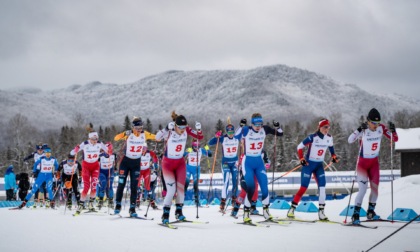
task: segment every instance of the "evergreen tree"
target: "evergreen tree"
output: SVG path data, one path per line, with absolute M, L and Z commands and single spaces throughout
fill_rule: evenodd
M 124 131 L 129 130 L 133 127 L 131 127 L 132 124 L 130 120 L 128 115 L 126 115 L 124 120 L 124 124 L 123 125 L 124 129 L 123 129 Z
M 218 119 L 218 120 L 215 127 L 217 133 L 217 131 L 223 131 L 224 126 L 223 123 L 221 119 Z
M 153 127 L 151 122 L 148 117 L 147 119 L 146 117 L 146 123 L 144 127 L 145 130 L 151 133 L 153 132 Z

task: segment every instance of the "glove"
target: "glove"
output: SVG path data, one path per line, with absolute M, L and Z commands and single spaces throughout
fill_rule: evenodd
M 24 163 L 25 165 L 29 165 L 29 162 L 28 161 L 24 161 Z
M 367 123 L 365 122 L 361 124 L 357 130 L 360 132 L 363 130 L 367 129 L 368 127 Z
M 300 162 L 302 166 L 307 166 L 308 164 L 308 162 L 304 159 L 306 158 L 302 158 L 301 157 Z
M 267 164 L 266 162 L 265 167 L 267 171 L 270 167 L 270 164 L 268 163 Z
M 277 121 L 273 121 L 273 125 L 275 128 L 279 128 L 280 126 L 279 122 Z
M 221 131 L 217 131 L 215 135 L 216 138 L 219 138 L 222 134 L 222 132 Z
M 333 155 L 332 156 L 332 162 L 334 163 L 338 163 L 339 161 L 339 160 L 335 154 Z
M 174 129 L 175 123 L 174 122 L 170 122 L 169 124 L 168 122 L 167 129 L 169 130 L 173 130 Z
M 393 122 L 389 122 L 389 128 L 392 133 L 396 132 L 395 128 L 395 124 Z
M 81 184 L 82 182 L 82 178 L 80 176 L 78 179 L 78 184 Z
M 78 153 L 80 149 L 80 147 L 78 144 L 74 149 L 75 153 Z
M 242 120 L 241 118 L 240 125 L 242 127 L 247 125 L 247 119 L 243 118 Z
M 201 123 L 200 122 L 196 122 L 195 127 L 197 131 L 200 131 L 201 129 Z
M 191 147 L 189 147 L 188 149 L 187 147 L 187 152 L 192 152 L 193 151 Z
M 209 150 L 209 146 L 207 145 L 205 145 L 204 148 L 207 152 Z

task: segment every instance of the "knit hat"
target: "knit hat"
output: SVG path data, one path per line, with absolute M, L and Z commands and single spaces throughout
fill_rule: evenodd
M 321 119 L 323 120 L 319 121 L 319 128 L 326 126 L 329 126 L 330 124 L 328 119 Z
M 132 121 L 132 125 L 133 127 L 138 126 L 143 126 L 143 122 L 142 122 L 141 118 L 137 117 Z
M 234 131 L 234 126 L 232 124 L 228 124 L 226 127 L 226 132 L 230 132 Z
M 182 115 L 178 115 L 180 116 L 177 116 L 175 120 L 175 124 L 178 126 L 185 126 L 187 125 L 187 121 L 185 117 Z
M 98 139 L 98 133 L 96 132 L 91 132 L 88 134 L 88 138 L 90 139 L 94 138 Z
M 376 122 L 380 122 L 381 121 L 381 117 L 380 114 L 376 108 L 373 108 L 369 111 L 367 119 L 370 121 Z

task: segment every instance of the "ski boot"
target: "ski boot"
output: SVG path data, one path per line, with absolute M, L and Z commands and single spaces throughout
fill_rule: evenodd
M 290 218 L 294 219 L 295 217 L 295 216 L 294 212 L 297 206 L 297 204 L 293 202 L 292 203 L 292 204 L 289 210 L 288 209 L 287 217 Z
M 355 205 L 354 210 L 352 217 L 352 223 L 355 224 L 360 224 L 360 218 L 359 220 L 360 215 L 360 211 L 361 207 L 360 206 L 356 206 Z
M 151 200 L 150 203 L 150 207 L 151 205 L 152 209 L 157 210 L 158 210 L 158 209 L 157 205 L 156 205 L 154 200 Z
M 256 201 L 252 201 L 251 203 L 250 212 L 251 215 L 259 215 L 259 212 L 256 208 L 256 203 L 257 203 Z
M 165 224 L 163 225 L 169 224 L 169 219 L 170 207 L 165 207 L 167 206 L 163 207 L 162 223 L 163 224 Z
M 76 211 L 76 214 L 80 214 L 82 210 L 86 209 L 84 207 L 84 201 L 79 201 L 78 208 Z
M 46 200 L 45 205 L 46 210 L 48 208 L 50 208 L 50 200 Z
M 175 216 L 177 220 L 182 221 L 186 220 L 186 218 L 183 214 L 182 212 L 183 204 L 176 204 L 176 207 Z
M 370 220 L 379 220 L 380 218 L 380 216 L 376 214 L 374 210 L 376 205 L 376 203 L 369 203 L 367 214 L 367 219 Z
M 20 209 L 21 209 L 26 206 L 27 201 L 25 200 L 21 203 L 22 204 L 18 206 L 19 208 Z
M 66 207 L 70 210 L 72 210 L 72 202 L 71 201 L 67 201 Z
M 99 197 L 97 206 L 99 211 L 100 209 L 101 211 L 101 209 L 103 206 L 103 197 Z
M 248 207 L 244 207 L 244 212 L 243 219 L 244 223 L 252 223 L 252 219 L 250 217 L 250 208 Z
M 226 198 L 222 198 L 221 200 L 220 207 L 220 212 L 224 212 L 225 210 L 226 202 Z
M 121 210 L 121 202 L 116 202 L 115 209 L 114 210 L 114 214 L 119 214 Z
M 135 210 L 135 206 L 136 206 L 135 204 L 131 204 L 130 208 L 129 209 L 129 213 L 130 217 L 136 217 L 138 216 Z
M 50 200 L 50 205 L 51 209 L 55 209 L 55 202 L 53 199 L 51 202 Z
M 269 212 L 269 205 L 264 205 L 263 208 L 263 215 L 266 220 L 272 220 L 273 218 L 273 217 Z
M 113 198 L 108 198 L 108 208 L 113 209 L 114 207 L 114 205 Z
M 90 198 L 88 205 L 88 209 L 89 211 L 93 211 L 96 212 L 96 210 L 93 204 L 95 199 L 96 198 Z
M 326 216 L 324 212 L 325 204 L 319 204 L 319 210 L 318 212 L 319 220 L 324 221 L 328 221 L 328 217 Z
M 235 200 L 234 205 L 234 206 L 231 212 L 231 216 L 236 217 L 238 213 L 240 207 L 240 203 L 239 205 Z

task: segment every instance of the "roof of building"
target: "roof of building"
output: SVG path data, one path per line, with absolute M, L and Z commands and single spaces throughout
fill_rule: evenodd
M 411 151 L 416 150 L 420 151 L 420 128 L 412 128 L 406 129 L 398 128 L 396 129 L 398 136 L 398 140 L 395 144 L 395 150 L 398 151 Z

